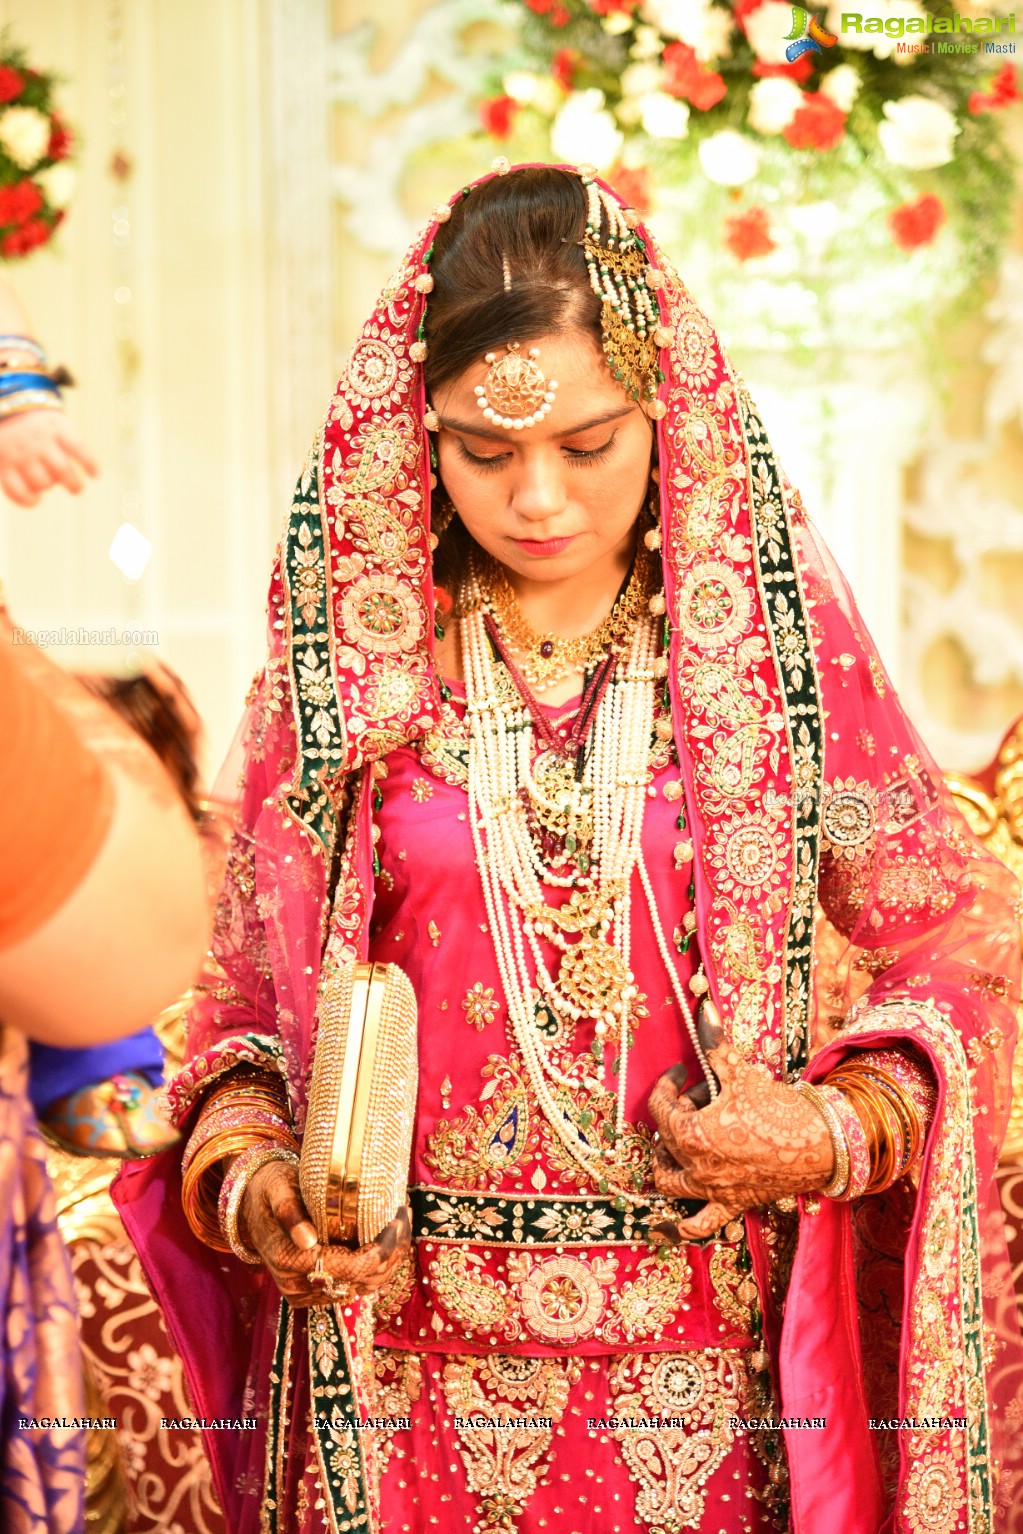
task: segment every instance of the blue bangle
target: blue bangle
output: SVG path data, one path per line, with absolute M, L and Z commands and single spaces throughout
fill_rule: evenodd
M 36 391 L 40 390 L 60 394 L 59 386 L 49 375 L 41 372 L 19 371 L 15 372 L 0 370 L 0 397 L 20 392 L 26 389 Z
M 41 345 L 31 337 L 11 334 L 2 334 L 0 338 L 0 350 L 13 350 L 30 352 L 38 357 L 41 362 L 45 361 L 45 353 Z

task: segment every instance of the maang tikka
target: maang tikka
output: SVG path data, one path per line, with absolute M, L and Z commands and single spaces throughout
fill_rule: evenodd
M 504 356 L 499 358 L 495 352 L 488 352 L 484 358 L 490 366 L 483 384 L 475 386 L 476 401 L 485 418 L 506 429 L 521 430 L 539 423 L 551 411 L 558 385 L 556 380 L 546 378 L 537 360 L 540 355 L 540 348 L 532 347 L 524 357 L 517 342 L 510 342 Z

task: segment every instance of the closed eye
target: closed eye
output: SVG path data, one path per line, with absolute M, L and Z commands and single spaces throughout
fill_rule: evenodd
M 508 453 L 499 453 L 487 455 L 479 455 L 471 452 L 460 438 L 455 438 L 458 455 L 463 462 L 480 472 L 492 472 L 503 466 L 512 456 Z M 562 450 L 568 462 L 579 464 L 593 464 L 603 461 L 610 455 L 618 434 L 616 428 L 603 444 L 591 449 L 583 449 L 564 446 Z

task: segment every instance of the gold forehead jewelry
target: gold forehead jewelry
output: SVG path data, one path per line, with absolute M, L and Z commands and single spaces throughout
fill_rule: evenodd
M 645 244 L 633 227 L 634 217 L 584 173 L 583 180 L 587 195 L 587 217 L 583 247 L 591 288 L 602 304 L 602 345 L 610 370 L 631 398 L 637 401 L 651 419 L 661 419 L 667 407 L 656 396 L 663 377 L 658 366 L 658 349 L 670 342 L 670 332 L 661 325 L 656 290 L 664 283 L 663 273 L 650 266 Z
M 485 418 L 504 428 L 518 430 L 535 425 L 548 414 L 554 401 L 558 385 L 556 380 L 548 380 L 536 360 L 540 356 L 539 348 L 531 347 L 527 356 L 523 356 L 516 342 L 508 344 L 505 356 L 499 358 L 495 352 L 487 352 L 485 359 L 490 365 L 484 384 L 474 387 L 477 403 Z

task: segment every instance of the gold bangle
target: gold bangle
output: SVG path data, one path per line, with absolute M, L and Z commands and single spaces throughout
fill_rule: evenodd
M 827 1098 L 827 1089 L 801 1080 L 795 1086 L 822 1115 L 831 1138 L 835 1162 L 835 1170 L 825 1187 L 819 1191 L 822 1195 L 831 1198 L 838 1198 L 844 1193 L 849 1183 L 850 1171 L 849 1149 L 841 1122 L 834 1108 Z
M 250 1265 L 260 1265 L 263 1259 L 259 1253 L 244 1245 L 239 1235 L 238 1223 L 242 1201 L 254 1174 L 270 1162 L 281 1161 L 298 1169 L 300 1162 L 296 1153 L 279 1145 L 252 1145 L 237 1157 L 226 1175 L 223 1191 L 227 1192 L 226 1200 L 221 1197 L 220 1206 L 223 1210 L 221 1229 L 231 1251 L 244 1262 Z

